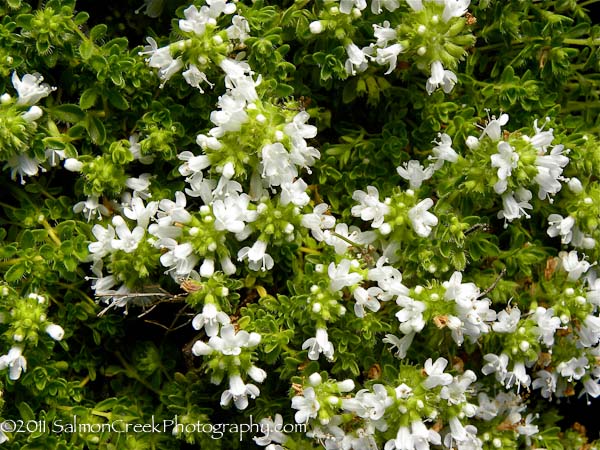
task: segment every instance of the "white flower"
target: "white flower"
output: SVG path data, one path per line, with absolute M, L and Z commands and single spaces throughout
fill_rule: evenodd
M 374 384 L 372 393 L 366 389 L 359 390 L 354 398 L 346 399 L 342 399 L 342 408 L 347 411 L 351 411 L 360 417 L 376 421 L 382 418 L 387 408 L 393 404 L 393 399 L 388 394 L 384 385 L 380 384 Z
M 278 142 L 277 143 L 265 145 L 261 150 L 262 170 L 262 175 L 271 186 L 278 186 L 286 182 L 290 183 L 299 175 L 296 166 L 290 162 L 290 154 L 282 144 Z
M 308 186 L 304 180 L 300 178 L 291 183 L 287 182 L 282 183 L 280 187 L 281 187 L 280 203 L 284 206 L 290 203 L 292 203 L 297 206 L 304 206 L 310 202 L 310 198 L 306 192 Z
M 244 247 L 238 251 L 238 261 L 242 261 L 244 259 L 248 258 L 248 265 L 251 270 L 257 271 L 259 270 L 264 271 L 272 269 L 274 265 L 274 260 L 270 255 L 266 253 L 267 243 L 258 239 L 251 247 Z
M 426 90 L 430 95 L 441 85 L 444 92 L 447 93 L 451 92 L 453 88 L 457 81 L 457 76 L 453 72 L 449 70 L 445 70 L 440 60 L 435 60 L 431 65 L 431 75 L 426 84 Z
M 554 316 L 554 312 L 553 308 L 546 309 L 542 307 L 537 307 L 532 317 L 532 318 L 537 324 L 537 332 L 546 346 L 551 347 L 554 343 L 554 335 L 557 329 L 561 328 L 561 322 L 559 317 Z
M 241 354 L 243 348 L 248 348 L 255 347 L 261 341 L 261 336 L 257 333 L 249 333 L 245 330 L 241 330 L 236 333 L 235 328 L 230 324 L 221 326 L 220 335 L 211 336 L 209 340 L 208 345 L 212 350 L 217 351 L 224 355 L 231 355 L 236 356 Z
M 175 202 L 169 199 L 161 199 L 159 203 L 158 219 L 165 219 L 163 224 L 186 223 L 190 221 L 192 217 L 185 209 L 187 201 L 184 193 L 179 191 L 175 192 Z
M 361 10 L 365 9 L 367 5 L 366 0 L 340 0 L 340 5 L 339 9 L 341 13 L 346 14 L 350 14 L 350 13 L 354 7 L 355 7 L 360 10 Z
M 482 133 L 480 140 L 485 136 L 489 136 L 492 141 L 498 141 L 502 138 L 502 133 L 501 126 L 505 126 L 509 119 L 509 114 L 502 114 L 498 119 L 493 115 L 492 115 Z
M 522 217 L 530 218 L 531 216 L 524 210 L 533 208 L 529 201 L 533 197 L 530 191 L 521 187 L 515 192 L 510 192 L 502 194 L 503 209 L 497 213 L 497 217 L 505 220 L 504 228 L 508 226 L 507 222 L 511 222 Z
M 189 241 L 182 244 L 180 244 L 172 238 L 164 238 L 159 241 L 161 248 L 166 248 L 170 250 L 160 255 L 160 261 L 163 266 L 168 268 L 167 269 L 166 273 L 170 273 L 174 278 L 185 277 L 189 275 L 199 261 L 199 257 L 194 254 L 192 245 Z
M 295 414 L 295 421 L 298 423 L 307 423 L 310 418 L 315 418 L 320 408 L 320 406 L 313 387 L 308 387 L 303 390 L 303 394 L 293 397 L 291 407 L 294 409 L 298 410 Z
M 409 386 L 404 383 L 402 383 L 394 389 L 394 394 L 395 392 L 396 399 L 407 399 L 413 396 L 413 389 Z
M 365 221 L 371 220 L 373 221 L 371 226 L 374 228 L 379 228 L 383 223 L 385 214 L 389 213 L 389 205 L 379 201 L 377 188 L 368 185 L 366 192 L 359 190 L 354 191 L 352 198 L 361 203 L 352 207 L 351 212 L 353 216 L 358 217 Z
M 458 155 L 452 147 L 452 140 L 450 136 L 445 133 L 439 133 L 438 135 L 439 141 L 433 141 L 433 143 L 437 144 L 432 150 L 433 155 L 429 156 L 428 159 L 435 161 L 434 166 L 434 170 L 437 170 L 442 167 L 445 161 L 449 162 L 454 163 L 458 160 Z
M 374 37 L 377 38 L 375 45 L 380 48 L 387 47 L 389 41 L 394 41 L 397 37 L 397 33 L 395 29 L 391 27 L 389 21 L 384 21 L 382 25 L 373 24 L 374 32 Z M 371 5 L 373 6 L 378 0 L 374 0 Z
M 548 216 L 549 229 L 548 227 L 547 234 L 551 237 L 555 237 L 559 235 L 561 236 L 561 243 L 566 244 L 570 243 L 573 235 L 573 227 L 575 224 L 575 220 L 572 216 L 568 216 L 564 218 L 560 215 L 556 214 L 552 214 Z
M 38 160 L 30 157 L 25 154 L 18 154 L 10 157 L 4 167 L 5 169 L 10 167 L 11 179 L 16 180 L 17 174 L 20 178 L 20 184 L 26 184 L 24 176 L 34 176 L 38 174 L 40 170 L 44 173 L 46 171 L 40 164 Z
M 550 372 L 545 370 L 541 370 L 536 373 L 536 377 L 533 381 L 532 385 L 532 389 L 540 389 L 540 392 L 543 398 L 549 399 L 556 390 L 558 376 L 556 372 Z
M 435 170 L 433 165 L 431 165 L 426 168 L 417 160 L 411 160 L 408 162 L 403 163 L 403 165 L 396 168 L 398 174 L 403 178 L 409 181 L 410 187 L 412 189 L 417 189 L 421 187 L 423 181 L 428 180 L 433 174 Z
M 382 10 L 381 5 L 386 9 L 391 12 L 395 11 L 399 6 L 398 0 L 372 0 L 371 5 L 371 11 L 375 14 L 381 14 Z
M 586 373 L 590 366 L 587 357 L 582 356 L 578 358 L 573 357 L 567 361 L 560 362 L 556 368 L 562 377 L 568 378 L 568 381 L 577 380 L 581 379 Z
M 164 84 L 176 73 L 184 66 L 181 58 L 173 59 L 170 49 L 170 46 L 159 48 L 155 40 L 150 37 L 145 38 L 150 45 L 144 48 L 144 51 L 139 53 L 141 55 L 150 55 L 150 57 L 146 59 L 146 61 L 150 67 L 159 69 L 158 75 L 162 82 L 160 88 L 164 87 Z
M 494 186 L 494 191 L 499 194 L 501 194 L 506 191 L 508 183 L 507 182 L 507 178 L 511 176 L 512 169 L 517 167 L 519 158 L 519 154 L 515 152 L 513 147 L 507 142 L 503 141 L 498 143 L 498 153 L 491 156 L 491 165 L 498 168 L 497 175 L 499 181 Z
M 213 303 L 206 303 L 203 308 L 202 313 L 195 316 L 192 322 L 193 328 L 197 330 L 204 328 L 207 336 L 211 337 L 217 335 L 219 331 L 219 325 L 226 325 L 230 324 L 230 319 L 228 315 L 222 311 L 219 311 Z
M 531 380 L 530 376 L 526 372 L 525 364 L 521 361 L 514 363 L 512 372 L 508 372 L 505 382 L 505 387 L 510 389 L 514 385 L 512 384 L 517 384 L 517 392 L 519 392 L 521 386 L 529 387 Z
M 383 292 L 380 288 L 376 287 L 371 287 L 367 289 L 361 288 L 363 287 L 359 287 L 354 290 L 353 295 L 356 302 L 354 306 L 354 312 L 357 317 L 363 318 L 365 314 L 365 308 L 375 312 L 380 309 L 380 304 L 378 298 Z
M 417 332 L 419 332 L 424 328 L 425 324 L 422 313 L 426 310 L 426 305 L 422 302 L 406 297 L 404 299 L 398 298 L 397 303 L 403 308 L 395 314 L 396 317 L 400 323 L 399 329 L 406 335 Z
M 115 236 L 115 230 L 110 224 L 105 228 L 98 224 L 95 224 L 92 228 L 92 233 L 97 240 L 96 242 L 91 242 L 88 246 L 88 250 L 92 253 L 92 257 L 95 261 L 101 259 L 113 251 L 112 243 Z
M 471 0 L 444 0 L 445 7 L 442 16 L 442 20 L 447 23 L 451 18 L 460 17 L 466 13 Z
M 427 210 L 433 206 L 433 200 L 429 198 L 426 198 L 408 211 L 408 217 L 416 234 L 422 237 L 427 237 L 431 232 L 433 227 L 438 225 L 438 218 Z
M 244 17 L 239 15 L 235 15 L 232 19 L 232 25 L 226 29 L 227 35 L 230 40 L 237 40 L 243 43 L 249 36 L 250 28 L 248 22 Z
M 310 360 L 319 360 L 319 354 L 322 353 L 329 361 L 333 360 L 334 350 L 333 344 L 328 340 L 328 335 L 327 330 L 321 328 L 317 328 L 316 333 L 316 337 L 307 339 L 302 345 L 302 350 L 309 349 L 308 356 Z
M 452 375 L 443 372 L 449 361 L 442 357 L 439 357 L 434 364 L 431 358 L 427 359 L 424 365 L 424 372 L 428 375 L 427 379 L 423 382 L 423 386 L 427 389 L 432 389 L 438 386 L 444 386 L 448 385 L 452 383 L 453 379 Z
M 25 112 L 21 115 L 24 120 L 28 122 L 34 122 L 38 119 L 43 116 L 43 110 L 37 106 L 36 107 L 35 105 L 30 107 L 28 111 Z
M 500 356 L 491 353 L 484 355 L 484 359 L 487 363 L 482 367 L 481 371 L 484 375 L 488 375 L 495 372 L 496 379 L 503 384 L 508 374 L 508 370 L 507 369 L 509 360 L 508 356 L 504 353 L 500 354 Z
M 219 67 L 226 73 L 225 82 L 226 89 L 229 89 L 229 95 L 222 97 L 230 97 L 237 101 L 241 101 L 243 107 L 247 103 L 255 102 L 258 98 L 256 87 L 260 83 L 261 79 L 259 75 L 256 81 L 252 78 L 253 72 L 248 64 L 243 61 L 239 61 L 229 58 L 225 58 L 219 63 Z
M 253 439 L 257 445 L 266 446 L 273 443 L 281 444 L 285 443 L 288 437 L 280 431 L 283 429 L 283 418 L 280 414 L 276 414 L 274 420 L 270 417 L 261 419 L 259 423 L 261 432 L 264 433 L 264 436 L 255 436 Z
M 204 82 L 212 88 L 213 84 L 209 82 L 207 78 L 205 73 L 199 70 L 194 64 L 190 64 L 187 70 L 182 73 L 182 75 L 186 82 L 191 86 L 198 89 L 200 93 L 204 93 L 204 90 L 201 88 L 200 83 Z
M 503 310 L 497 314 L 497 322 L 492 325 L 493 330 L 499 333 L 514 333 L 516 329 L 520 319 L 521 313 L 518 307 L 512 307 L 509 311 Z
M 22 354 L 22 348 L 18 346 L 13 346 L 6 355 L 0 356 L 0 370 L 5 370 L 8 366 L 9 370 L 9 378 L 12 380 L 16 380 L 20 378 L 21 373 L 26 371 L 27 367 L 27 362 L 25 358 Z
M 12 75 L 12 83 L 18 94 L 17 105 L 23 105 L 28 106 L 35 105 L 38 101 L 47 96 L 53 91 L 57 89 L 56 87 L 52 87 L 44 82 L 42 85 L 43 76 L 38 73 L 30 74 L 25 74 L 21 80 L 15 70 Z
M 397 59 L 399 54 L 405 50 L 401 44 L 397 43 L 383 48 L 377 48 L 375 57 L 371 57 L 380 65 L 390 64 L 385 74 L 386 75 L 390 74 L 397 66 Z
M 402 275 L 400 271 L 392 266 L 386 265 L 387 259 L 384 255 L 378 259 L 374 268 L 369 269 L 367 278 L 372 281 L 376 281 L 379 287 L 384 291 L 381 300 L 385 301 L 389 300 L 395 296 L 407 297 L 409 293 L 409 289 L 402 284 Z
M 222 393 L 220 404 L 223 406 L 227 406 L 231 401 L 233 399 L 236 408 L 240 410 L 246 409 L 248 405 L 248 394 L 253 399 L 260 395 L 260 391 L 258 387 L 253 384 L 245 384 L 239 375 L 231 375 L 229 378 L 229 382 L 230 388 Z
M 113 249 L 122 250 L 127 253 L 130 253 L 136 250 L 139 244 L 142 240 L 145 234 L 145 229 L 140 226 L 137 226 L 131 231 L 122 217 L 117 215 L 113 217 L 113 224 L 115 227 L 116 233 L 119 239 L 113 239 L 112 245 Z
M 246 222 L 251 222 L 255 220 L 257 216 L 256 211 L 248 210 L 250 200 L 247 194 L 238 195 L 237 193 L 214 201 L 212 207 L 212 211 L 215 217 L 214 226 L 215 230 L 226 230 L 232 233 L 241 233 L 246 228 Z
M 353 43 L 346 45 L 345 49 L 348 55 L 348 58 L 345 63 L 345 68 L 346 72 L 350 75 L 356 75 L 357 71 L 359 72 L 363 72 L 368 68 L 368 63 L 365 52 L 365 49 L 361 49 Z
M 386 334 L 382 341 L 383 343 L 387 343 L 391 345 L 391 350 L 397 349 L 394 355 L 397 358 L 402 359 L 406 357 L 406 354 L 412 343 L 416 332 L 412 332 L 400 338 L 392 334 Z
M 314 207 L 313 212 L 302 216 L 301 225 L 311 230 L 312 235 L 319 241 L 325 240 L 325 236 L 322 230 L 334 228 L 336 219 L 331 215 L 327 214 L 329 207 L 326 203 L 322 203 Z
M 440 392 L 440 398 L 448 401 L 448 405 L 457 405 L 467 402 L 466 394 L 467 390 L 471 384 L 475 382 L 477 378 L 474 372 L 470 370 L 464 371 L 464 373 L 453 378 L 451 382 L 443 386 Z
M 580 261 L 577 255 L 577 251 L 573 250 L 567 254 L 566 252 L 560 252 L 559 255 L 561 257 L 561 261 L 563 269 L 568 272 L 568 280 L 573 281 L 578 280 L 584 272 L 585 273 L 591 266 L 591 264 L 585 260 L 585 254 L 583 259 Z
M 99 203 L 99 197 L 92 195 L 88 196 L 87 200 L 76 203 L 73 207 L 73 212 L 78 213 L 82 213 L 86 217 L 86 221 L 89 222 L 92 218 L 95 215 L 98 220 L 101 220 L 103 215 L 108 217 L 109 211 L 103 204 Z
M 139 227 L 146 229 L 150 221 L 154 216 L 158 209 L 158 202 L 149 202 L 145 207 L 142 199 L 138 197 L 134 197 L 131 201 L 131 206 L 123 209 L 123 214 L 128 218 L 132 220 L 136 220 Z
M 360 274 L 355 272 L 351 273 L 349 272 L 352 264 L 350 260 L 344 258 L 337 267 L 333 261 L 328 267 L 328 275 L 330 279 L 330 289 L 334 292 L 338 291 L 345 287 L 354 285 L 358 283 L 363 279 Z
M 412 10 L 417 12 L 423 10 L 424 6 L 423 5 L 422 0 L 406 0 L 406 2 L 411 8 Z
M 444 300 L 453 300 L 460 306 L 464 308 L 468 308 L 472 307 L 472 303 L 479 295 L 479 290 L 474 283 L 462 283 L 462 272 L 455 271 L 448 282 L 444 282 L 443 285 L 446 289 L 444 296 Z

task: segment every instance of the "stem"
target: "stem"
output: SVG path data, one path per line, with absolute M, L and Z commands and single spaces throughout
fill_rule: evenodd
M 497 285 L 502 278 L 506 273 L 506 268 L 503 268 L 500 273 L 494 281 L 491 286 L 490 286 L 483 292 L 477 297 L 479 299 L 484 297 L 492 291 Z
M 50 238 L 57 246 L 60 246 L 62 243 L 60 239 L 56 234 L 53 228 L 48 222 L 46 219 L 41 220 L 40 222 L 47 231 Z
M 321 254 L 321 252 L 317 250 L 306 247 L 300 247 L 299 250 L 304 253 L 317 254 Z
M 590 39 L 592 38 L 585 39 L 567 38 L 563 40 L 563 43 L 573 45 L 589 46 L 600 45 L 600 39 Z
M 88 376 L 87 376 L 80 382 L 79 387 L 81 388 L 85 386 L 90 381 L 90 377 Z
M 23 261 L 40 262 L 44 261 L 44 258 L 39 255 L 34 256 L 36 257 L 30 258 L 19 257 L 17 258 L 12 258 L 5 261 L 1 261 L 0 263 L 0 267 L 2 267 L 14 265 L 23 262 Z
M 331 235 L 336 237 L 346 242 L 352 246 L 358 248 L 363 248 L 363 245 L 358 244 L 347 238 L 335 232 L 331 232 Z

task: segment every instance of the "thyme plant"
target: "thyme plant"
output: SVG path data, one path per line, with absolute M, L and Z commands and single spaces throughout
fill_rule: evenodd
M 596 449 L 597 432 L 585 420 L 600 392 L 600 75 L 600 26 L 593 22 L 595 0 L 203 0 L 130 0 L 115 2 L 1 0 L 0 5 L 0 147 L 2 195 L 0 218 L 0 442 L 4 448 L 107 449 L 235 448 L 359 450 L 488 449 Z M 585 412 L 576 418 L 570 414 L 574 405 Z

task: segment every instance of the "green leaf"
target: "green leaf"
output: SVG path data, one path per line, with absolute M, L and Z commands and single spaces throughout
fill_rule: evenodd
M 106 91 L 106 95 L 108 100 L 111 105 L 120 110 L 125 110 L 129 109 L 129 104 L 127 101 L 118 91 L 112 89 Z
M 89 40 L 85 40 L 80 44 L 79 48 L 79 52 L 83 60 L 87 61 L 88 60 L 92 57 L 94 50 L 94 43 Z
M 64 122 L 72 123 L 76 123 L 84 119 L 85 115 L 78 105 L 72 104 L 64 104 L 54 107 L 50 110 L 50 114 L 54 117 Z
M 5 273 L 4 278 L 9 283 L 18 281 L 23 277 L 26 271 L 26 267 L 24 263 L 19 263 L 11 266 Z
M 93 143 L 99 145 L 103 144 L 106 140 L 106 131 L 102 121 L 98 118 L 92 115 L 88 115 L 85 124 L 91 139 Z
M 83 11 L 81 11 L 73 18 L 73 22 L 77 25 L 83 25 L 88 20 L 90 16 L 87 12 Z
M 35 420 L 35 415 L 33 411 L 30 406 L 26 403 L 22 402 L 17 405 L 17 409 L 18 409 L 22 419 L 26 422 Z
M 97 411 L 108 411 L 114 408 L 118 403 L 118 399 L 114 397 L 103 400 L 95 405 L 94 410 Z
M 92 41 L 95 41 L 103 37 L 106 33 L 108 28 L 107 25 L 103 24 L 98 24 L 91 29 L 89 36 Z
M 21 14 L 16 18 L 16 22 L 19 27 L 24 28 L 30 28 L 34 16 L 31 14 Z
M 87 88 L 82 94 L 79 101 L 80 107 L 84 110 L 92 108 L 95 104 L 98 96 L 98 92 L 93 88 Z

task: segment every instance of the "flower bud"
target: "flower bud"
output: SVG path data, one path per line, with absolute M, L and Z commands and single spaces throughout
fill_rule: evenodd
M 80 172 L 82 169 L 84 164 L 80 161 L 74 158 L 67 158 L 64 162 L 64 168 L 72 172 Z
M 323 30 L 323 26 L 321 21 L 314 21 L 310 23 L 309 28 L 310 32 L 313 34 L 320 34 Z
M 576 194 L 580 193 L 583 191 L 583 187 L 581 181 L 573 176 L 568 182 L 568 187 L 570 191 Z
M 321 376 L 317 371 L 309 376 L 309 383 L 313 386 L 317 386 L 321 384 L 322 382 L 322 378 Z
M 37 106 L 32 106 L 28 111 L 22 114 L 23 119 L 27 121 L 28 122 L 32 122 L 40 118 L 43 114 L 43 113 L 42 109 Z
M 355 387 L 355 385 L 354 381 L 350 379 L 346 379 L 337 383 L 337 386 L 341 393 L 342 392 L 348 392 L 352 391 Z
M 63 340 L 62 339 L 64 335 L 64 331 L 62 327 L 58 325 L 50 323 L 45 329 L 45 332 L 53 339 L 57 341 Z

